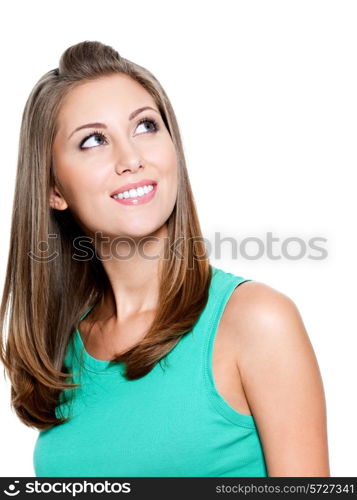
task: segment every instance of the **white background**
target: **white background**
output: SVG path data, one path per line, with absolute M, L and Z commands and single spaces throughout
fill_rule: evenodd
M 296 236 L 306 242 L 313 237 L 326 238 L 327 259 L 313 260 L 307 257 L 316 253 L 307 248 L 306 256 L 297 260 L 261 258 L 250 260 L 240 254 L 232 255 L 228 243 L 223 244 L 222 259 L 211 253 L 211 263 L 230 272 L 266 283 L 291 297 L 299 308 L 319 362 L 327 400 L 331 476 L 357 476 L 356 385 L 356 257 L 355 189 L 357 108 L 356 103 L 356 73 L 357 11 L 355 2 L 346 0 L 198 1 L 191 2 L 62 0 L 58 2 L 6 2 L 2 7 L 0 32 L 1 48 L 1 166 L 0 170 L 1 208 L 0 279 L 3 284 L 8 248 L 19 130 L 22 111 L 30 90 L 44 73 L 58 66 L 59 57 L 68 46 L 84 40 L 97 40 L 113 46 L 123 56 L 147 68 L 159 79 L 171 100 L 180 125 L 188 168 L 204 235 L 211 241 L 215 231 L 240 243 L 243 238 L 252 237 L 265 241 L 269 231 L 278 239 L 273 253 L 281 255 L 281 242 L 287 238 Z M 10 408 L 10 387 L 1 374 L 0 476 L 33 476 L 32 454 L 38 432 L 21 424 Z M 257 247 L 252 243 L 246 250 L 253 256 Z M 292 244 L 289 250 L 293 256 L 300 249 Z

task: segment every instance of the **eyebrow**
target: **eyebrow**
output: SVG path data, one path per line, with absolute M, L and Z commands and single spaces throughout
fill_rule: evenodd
M 104 123 L 98 122 L 92 122 L 94 123 L 90 123 L 82 125 L 73 130 L 71 134 L 69 135 L 67 140 L 69 140 L 74 133 L 82 129 L 87 128 L 100 128 L 107 129 L 107 127 Z M 144 106 L 133 111 L 128 117 L 129 121 L 132 120 L 139 114 L 145 110 L 149 109 L 154 111 L 160 114 L 158 110 L 153 108 L 149 106 Z

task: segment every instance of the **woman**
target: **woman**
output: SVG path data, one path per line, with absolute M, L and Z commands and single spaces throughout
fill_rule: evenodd
M 146 69 L 120 56 L 114 49 L 98 42 L 85 41 L 66 49 L 57 68 L 46 73 L 32 90 L 23 113 L 9 257 L 0 318 L 3 332 L 7 310 L 9 315 L 9 334 L 1 355 L 12 385 L 12 405 L 23 423 L 40 430 L 34 454 L 36 476 L 237 476 L 329 476 L 324 392 L 317 362 L 297 307 L 288 297 L 266 285 L 240 277 L 209 265 L 188 176 L 178 126 L 168 97 L 155 77 Z

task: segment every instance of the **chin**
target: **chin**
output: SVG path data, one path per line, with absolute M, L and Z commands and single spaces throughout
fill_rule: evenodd
M 151 237 L 159 236 L 161 232 L 162 224 L 149 224 L 145 225 L 141 224 L 136 226 L 132 225 L 127 228 L 123 228 L 123 227 L 119 229 L 117 234 L 124 238 L 132 238 L 136 240 L 138 239 L 153 236 Z

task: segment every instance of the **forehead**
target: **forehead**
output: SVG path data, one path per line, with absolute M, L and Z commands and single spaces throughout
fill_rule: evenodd
M 109 120 L 111 115 L 114 114 L 118 117 L 127 118 L 131 111 L 136 108 L 147 105 L 157 107 L 153 98 L 145 88 L 136 81 L 127 75 L 123 74 L 115 74 L 104 76 L 94 80 L 82 82 L 68 92 L 62 103 L 58 115 L 58 121 L 61 128 L 65 128 L 90 121 L 98 121 L 105 120 L 106 115 Z

